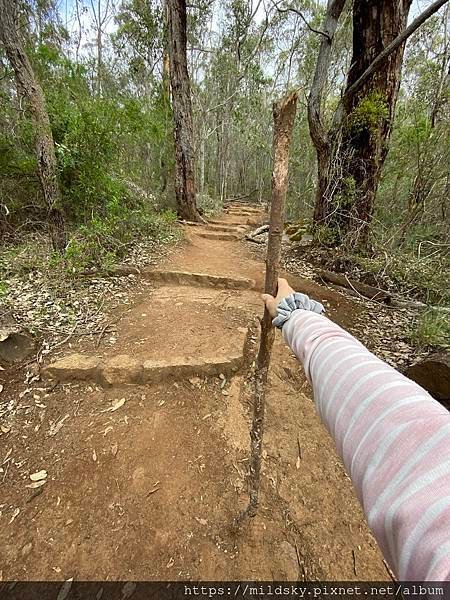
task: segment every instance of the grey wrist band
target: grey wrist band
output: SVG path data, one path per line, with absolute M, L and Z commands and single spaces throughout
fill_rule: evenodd
M 321 303 L 311 299 L 307 295 L 296 292 L 280 301 L 277 307 L 277 316 L 272 320 L 272 324 L 281 330 L 284 324 L 291 316 L 292 312 L 298 309 L 306 310 L 320 314 L 325 313 L 325 308 Z

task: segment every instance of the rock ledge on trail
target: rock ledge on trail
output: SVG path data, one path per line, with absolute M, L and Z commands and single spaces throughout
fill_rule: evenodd
M 436 399 L 444 403 L 447 402 L 447 408 L 450 401 L 450 355 L 445 353 L 436 353 L 406 368 L 404 374 L 425 389 Z
M 105 386 L 111 386 L 125 384 L 152 383 L 160 383 L 169 379 L 182 379 L 197 376 L 217 376 L 221 373 L 226 374 L 231 374 L 239 370 L 245 362 L 243 354 L 210 358 L 176 357 L 169 360 L 145 360 L 141 362 L 128 355 L 118 355 L 103 362 L 97 357 L 91 357 L 78 354 L 73 354 L 56 361 L 43 370 L 43 376 L 60 382 L 81 381 L 93 381 Z
M 83 355 L 76 353 L 67 356 L 56 361 L 47 367 L 43 373 L 47 377 L 56 379 L 59 381 L 82 380 L 97 380 L 99 373 L 100 358 Z

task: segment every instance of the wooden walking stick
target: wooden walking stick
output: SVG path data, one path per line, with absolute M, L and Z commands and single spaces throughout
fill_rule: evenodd
M 274 127 L 273 132 L 273 158 L 272 193 L 268 244 L 266 261 L 265 292 L 276 297 L 279 265 L 283 232 L 285 199 L 288 183 L 288 165 L 289 153 L 296 111 L 298 94 L 295 90 L 273 104 Z M 272 326 L 270 313 L 265 308 L 263 318 L 261 322 L 261 333 L 259 349 L 256 364 L 253 415 L 251 434 L 251 449 L 249 487 L 249 503 L 247 507 L 240 515 L 237 522 L 241 524 L 246 518 L 255 516 L 258 506 L 265 408 L 265 394 L 272 347 L 274 339 L 274 330 Z

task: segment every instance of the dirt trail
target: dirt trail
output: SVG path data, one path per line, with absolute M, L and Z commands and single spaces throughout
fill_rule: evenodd
M 315 414 L 310 390 L 299 365 L 277 334 L 270 374 L 260 513 L 243 531 L 233 530 L 232 522 L 246 502 L 246 473 L 249 451 L 250 396 L 248 380 L 257 343 L 255 317 L 262 312 L 258 291 L 262 285 L 264 265 L 254 259 L 241 238 L 244 227 L 259 222 L 263 213 L 237 206 L 210 225 L 186 226 L 187 240 L 163 264 L 165 271 L 198 273 L 249 280 L 243 289 L 234 289 L 231 281 L 211 284 L 207 279 L 159 280 L 148 283 L 143 300 L 119 316 L 115 334 L 105 333 L 99 346 L 81 339 L 63 350 L 63 359 L 77 351 L 95 362 L 95 369 L 59 371 L 62 381 L 50 392 L 46 384 L 34 382 L 32 391 L 24 396 L 10 432 L 0 437 L 0 462 L 6 459 L 0 478 L 0 573 L 4 579 L 88 579 L 157 580 L 190 579 L 385 580 L 387 575 L 377 546 L 367 527 L 349 481 L 327 433 Z M 331 317 L 344 324 L 355 307 L 342 297 L 306 280 L 292 278 L 294 285 L 328 303 Z M 48 481 L 37 490 L 29 489 L 30 474 L 46 468 Z M 223 358 L 223 365 L 210 367 L 218 355 Z M 63 418 L 59 432 L 51 435 Z

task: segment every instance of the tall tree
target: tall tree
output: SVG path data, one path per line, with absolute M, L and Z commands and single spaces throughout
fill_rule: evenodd
M 321 93 L 324 88 L 334 34 L 345 3 L 341 0 L 329 0 L 316 74 L 309 100 L 309 117 L 311 134 L 317 151 L 319 167 L 317 195 L 314 216 L 317 231 L 324 232 L 327 242 L 339 243 L 346 239 L 356 245 L 366 244 L 382 169 L 387 153 L 399 87 L 405 41 L 423 22 L 444 4 L 446 0 L 435 2 L 407 28 L 407 21 L 412 0 L 355 0 L 353 4 L 353 37 L 351 66 L 347 78 L 346 89 L 334 116 L 333 125 L 329 133 L 324 130 L 321 112 Z
M 35 127 L 35 143 L 38 174 L 48 213 L 48 219 L 53 246 L 59 250 L 65 245 L 64 222 L 61 206 L 61 194 L 58 179 L 57 163 L 52 132 L 44 95 L 41 85 L 36 77 L 29 59 L 25 51 L 23 41 L 19 33 L 18 15 L 18 3 L 14 0 L 0 0 L 0 10 L 2 17 L 0 21 L 0 40 L 3 44 L 6 55 L 14 72 L 18 95 L 25 99 Z
M 170 77 L 172 96 L 172 105 L 174 124 L 175 152 L 175 191 L 179 216 L 184 219 L 195 221 L 200 221 L 200 216 L 196 204 L 195 167 L 193 132 L 193 123 L 189 75 L 187 67 L 187 23 L 186 4 L 185 0 L 167 0 Z

